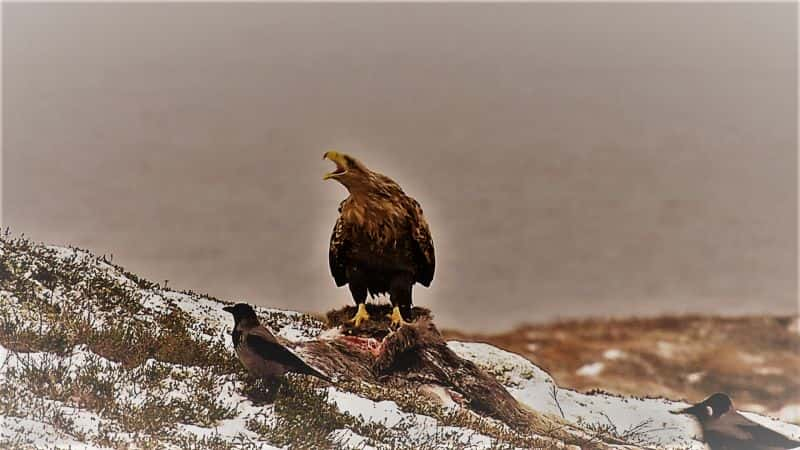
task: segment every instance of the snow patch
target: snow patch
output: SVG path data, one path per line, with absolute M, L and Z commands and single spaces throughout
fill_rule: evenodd
M 775 367 L 757 367 L 752 370 L 757 374 L 760 375 L 780 375 L 784 373 L 783 369 Z
M 612 349 L 614 348 L 606 350 L 603 354 L 604 359 L 612 360 L 616 360 L 624 358 L 628 355 L 623 351 L 619 349 Z
M 376 450 L 376 448 L 370 445 L 368 439 L 348 429 L 339 429 L 332 431 L 328 438 L 342 449 L 365 450 Z
M 447 426 L 440 426 L 434 418 L 413 413 L 404 413 L 394 401 L 381 401 L 377 402 L 363 398 L 351 393 L 339 391 L 335 388 L 331 387 L 327 389 L 328 397 L 340 411 L 360 418 L 364 421 L 402 430 L 408 445 L 428 445 L 435 440 L 440 442 L 443 437 L 460 444 L 468 444 L 470 449 L 479 450 L 488 450 L 494 448 L 494 442 L 492 438 L 466 428 Z M 358 435 L 347 433 L 339 433 L 337 437 L 346 437 L 348 442 L 352 444 L 362 443 Z M 452 446 L 443 445 L 437 448 L 445 449 Z
M 785 406 L 778 411 L 777 414 L 778 419 L 785 422 L 796 423 L 794 424 L 800 423 L 800 404 L 791 404 Z
M 691 373 L 686 376 L 686 381 L 689 383 L 693 384 L 701 381 L 704 377 L 706 373 L 703 371 L 699 371 L 701 372 L 695 372 Z
M 102 447 L 94 446 L 81 442 L 70 436 L 58 430 L 50 424 L 34 420 L 21 418 L 0 416 L 0 443 L 25 443 L 35 448 L 78 449 L 84 450 L 105 449 Z
M 664 341 L 658 341 L 656 345 L 657 345 L 657 351 L 659 355 L 665 358 L 673 358 L 675 351 L 675 347 L 672 343 Z
M 580 376 L 591 377 L 597 376 L 603 371 L 605 367 L 604 363 L 600 362 L 596 362 L 594 363 L 587 364 L 577 369 L 576 374 Z
M 495 377 L 505 385 L 519 384 L 522 380 L 527 381 L 554 385 L 552 377 L 546 372 L 519 355 L 502 350 L 488 344 L 480 343 L 470 343 L 455 341 L 449 341 L 447 346 L 460 357 L 473 361 L 482 361 L 479 366 Z
M 740 360 L 746 364 L 752 365 L 763 364 L 765 361 L 764 357 L 760 355 L 754 355 L 749 353 L 743 352 L 738 352 L 738 356 Z
M 747 418 L 766 427 L 774 430 L 795 440 L 800 440 L 800 426 L 795 425 L 783 422 L 779 420 L 750 412 L 742 411 L 738 411 Z

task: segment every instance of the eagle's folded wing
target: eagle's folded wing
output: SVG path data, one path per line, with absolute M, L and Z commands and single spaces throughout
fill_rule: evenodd
M 416 281 L 427 287 L 432 282 L 435 270 L 435 255 L 433 243 L 429 227 L 419 204 L 416 200 L 411 199 L 414 208 L 412 228 L 412 236 L 417 246 L 419 252 L 415 261 L 417 269 Z
M 331 272 L 337 286 L 342 286 L 347 283 L 346 268 L 345 259 L 346 261 L 345 253 L 348 246 L 344 228 L 344 222 L 340 216 L 337 220 L 332 233 L 329 250 L 329 264 Z

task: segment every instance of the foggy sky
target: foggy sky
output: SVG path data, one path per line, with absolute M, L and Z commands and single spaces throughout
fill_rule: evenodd
M 580 316 L 651 315 L 662 313 L 785 313 L 797 310 L 796 4 L 345 4 L 9 4 L 3 5 L 3 224 L 38 241 L 86 247 L 149 279 L 227 299 L 319 313 L 352 302 L 347 288 L 336 289 L 327 267 L 327 244 L 344 188 L 320 177 L 333 166 L 320 158 L 328 148 L 351 153 L 373 169 L 393 177 L 422 204 L 434 235 L 438 267 L 431 289 L 415 287 L 415 304 L 432 308 L 441 325 L 474 330 L 500 330 L 521 322 Z

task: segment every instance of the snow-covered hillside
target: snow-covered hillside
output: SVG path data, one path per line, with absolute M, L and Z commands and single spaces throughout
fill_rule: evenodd
M 5 235 L 0 242 L 0 448 L 30 447 L 49 448 L 302 448 L 450 448 L 473 449 L 506 448 L 609 448 L 626 441 L 631 448 L 704 449 L 695 438 L 700 430 L 690 418 L 668 413 L 686 405 L 661 399 L 627 398 L 604 394 L 585 394 L 559 388 L 548 374 L 520 356 L 484 344 L 451 341 L 447 347 L 498 379 L 513 397 L 527 408 L 547 415 L 561 425 L 551 433 L 526 432 L 476 414 L 444 392 L 425 396 L 413 391 L 380 398 L 386 388 L 350 381 L 332 386 L 302 377 L 291 377 L 270 404 L 257 401 L 264 387 L 247 377 L 233 355 L 229 335 L 233 324 L 221 301 L 190 292 L 178 293 L 140 278 L 103 259 L 77 249 L 43 246 Z M 261 319 L 288 343 L 340 337 L 317 318 L 296 312 L 258 308 Z M 749 416 L 798 439 L 800 428 L 755 415 Z

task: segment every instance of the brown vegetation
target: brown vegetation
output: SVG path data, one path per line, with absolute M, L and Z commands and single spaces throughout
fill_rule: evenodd
M 800 336 L 791 326 L 796 317 L 750 317 L 728 318 L 692 316 L 678 316 L 646 319 L 564 321 L 545 325 L 525 325 L 510 332 L 494 335 L 478 335 L 449 331 L 443 332 L 448 339 L 483 341 L 522 355 L 549 372 L 560 385 L 584 391 L 598 389 L 621 394 L 644 396 L 661 396 L 698 401 L 713 392 L 721 391 L 729 393 L 741 407 L 775 413 L 787 404 L 800 404 Z M 592 363 L 603 363 L 603 369 L 596 375 L 581 375 L 579 368 Z
M 252 399 L 270 398 L 272 417 L 250 416 L 246 427 L 271 443 L 301 448 L 338 448 L 333 430 L 349 429 L 374 442 L 393 443 L 393 448 L 403 448 L 402 432 L 339 411 L 328 399 L 329 391 L 317 381 L 294 376 L 267 393 L 262 382 L 249 379 L 223 341 L 219 329 L 209 334 L 203 324 L 170 300 L 169 291 L 86 253 L 63 256 L 55 250 L 3 235 L 0 239 L 0 344 L 8 350 L 15 364 L 7 367 L 0 381 L 0 415 L 34 419 L 82 441 L 113 448 L 126 448 L 130 441 L 120 435 L 127 434 L 143 447 L 160 448 L 169 443 L 184 448 L 228 449 L 238 446 L 215 435 L 200 437 L 175 432 L 178 424 L 210 427 L 236 416 L 238 407 L 226 403 L 222 385 L 233 383 L 235 388 Z M 403 410 L 435 418 L 441 426 L 464 427 L 492 438 L 494 448 L 563 448 L 562 441 L 599 449 L 619 440 L 608 433 L 593 433 L 528 410 L 516 402 L 496 379 L 452 352 L 431 322 L 428 310 L 414 309 L 415 324 L 390 334 L 387 305 L 370 305 L 373 322 L 367 330 L 293 345 L 297 351 L 338 378 L 336 388 L 374 400 L 394 400 Z M 78 408 L 95 413 L 102 421 L 98 433 L 89 438 L 64 412 L 64 408 Z M 424 395 L 424 386 L 443 387 L 463 408 L 452 410 L 443 408 L 435 394 Z M 430 444 L 430 449 L 442 444 L 459 449 L 459 444 L 444 430 Z M 291 320 L 312 330 L 324 327 L 311 316 L 295 316 Z M 329 327 L 337 327 L 354 313 L 348 309 L 331 314 Z M 259 318 L 271 326 L 288 318 L 278 312 L 266 312 Z M 166 302 L 157 308 L 146 306 L 148 297 L 154 295 Z M 2 447 L 26 446 L 26 441 L 0 441 Z M 197 301 L 204 300 L 197 294 L 189 293 Z M 185 394 L 171 396 L 177 390 Z

